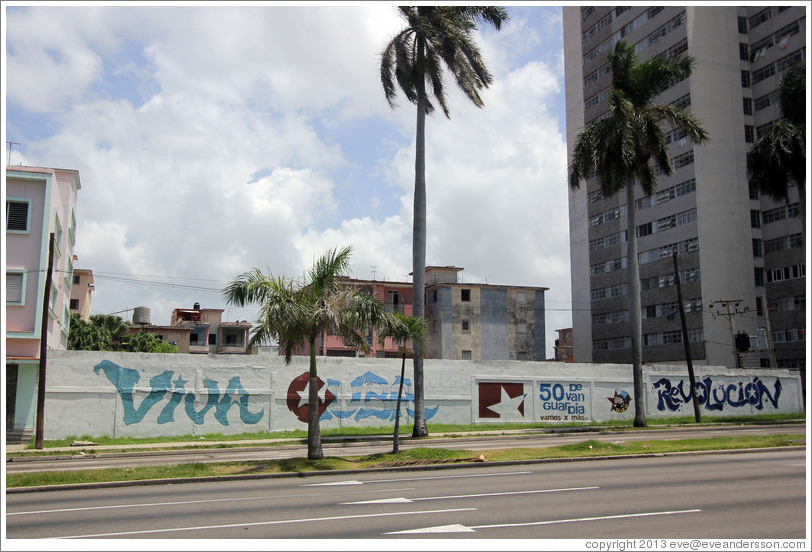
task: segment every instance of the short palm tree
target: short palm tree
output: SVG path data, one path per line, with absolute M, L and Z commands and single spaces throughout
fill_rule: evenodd
M 485 65 L 472 35 L 479 23 L 491 23 L 497 30 L 509 19 L 505 8 L 490 6 L 401 6 L 399 12 L 409 25 L 392 38 L 382 52 L 380 70 L 383 89 L 390 106 L 394 107 L 398 87 L 417 108 L 414 205 L 413 226 L 413 316 L 424 317 L 425 308 L 426 218 L 425 143 L 425 116 L 434 110 L 434 105 L 429 98 L 429 91 L 448 118 L 449 112 L 446 102 L 443 80 L 443 65 L 453 74 L 458 86 L 478 108 L 484 105 L 478 91 L 491 85 L 492 77 Z M 423 388 L 422 349 L 417 347 L 414 354 L 415 418 L 413 437 L 428 436 L 425 420 Z
M 381 341 L 388 337 L 392 339 L 398 346 L 402 359 L 399 387 L 396 407 L 393 440 L 393 454 L 397 454 L 399 447 L 399 429 L 401 402 L 405 375 L 405 365 L 406 359 L 410 352 L 409 343 L 414 347 L 424 346 L 428 338 L 428 331 L 425 318 L 409 317 L 395 310 L 393 314 L 400 324 L 392 325 L 390 329 L 378 335 Z
M 781 117 L 775 120 L 764 135 L 760 137 L 750 150 L 748 157 L 748 175 L 749 183 L 765 194 L 778 201 L 789 201 L 788 188 L 791 181 L 795 181 L 798 187 L 801 220 L 804 233 L 806 216 L 805 191 L 806 163 L 805 150 L 805 109 L 806 103 L 805 80 L 805 63 L 799 62 L 790 67 L 782 77 L 779 88 L 779 102 Z
M 295 350 L 302 345 L 309 345 L 308 426 L 308 460 L 323 459 L 319 421 L 318 380 L 316 361 L 316 340 L 325 332 L 343 337 L 345 342 L 366 351 L 369 347 L 358 329 L 376 325 L 380 331 L 391 331 L 390 325 L 397 324 L 395 320 L 371 294 L 347 283 L 351 250 L 349 246 L 339 250 L 333 249 L 317 260 L 309 271 L 305 283 L 299 284 L 286 278 L 267 275 L 256 269 L 244 273 L 231 282 L 223 291 L 228 303 L 240 306 L 255 304 L 260 305 L 259 320 L 250 333 L 248 349 L 275 340 L 284 354 L 286 363 L 290 363 Z
M 642 321 L 634 194 L 635 181 L 639 184 L 646 195 L 650 196 L 656 188 L 655 165 L 663 174 L 670 175 L 673 170 L 662 122 L 675 129 L 682 129 L 693 142 L 699 144 L 708 140 L 709 136 L 699 121 L 689 114 L 670 105 L 657 105 L 652 100 L 673 83 L 689 76 L 693 67 L 693 59 L 687 56 L 669 58 L 658 56 L 642 62 L 637 61 L 633 48 L 620 40 L 607 58 L 611 70 L 612 85 L 608 100 L 609 116 L 591 122 L 578 134 L 569 166 L 569 184 L 572 189 L 579 188 L 582 180 L 597 176 L 602 194 L 606 197 L 612 196 L 625 188 L 627 212 L 627 264 L 635 411 L 634 425 L 641 428 L 646 425 L 642 371 Z

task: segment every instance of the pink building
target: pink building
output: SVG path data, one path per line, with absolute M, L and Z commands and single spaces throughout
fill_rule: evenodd
M 66 349 L 70 318 L 70 300 L 73 283 L 77 193 L 81 187 L 78 171 L 61 169 L 9 165 L 6 169 L 5 247 L 6 251 L 5 283 L 6 295 L 5 316 L 6 326 L 6 418 L 9 437 L 33 428 L 43 320 L 46 321 L 45 337 L 48 349 Z M 52 233 L 54 237 L 54 247 L 51 289 L 47 301 L 47 307 L 43 310 L 50 239 Z
M 170 326 L 190 329 L 189 336 L 189 353 L 245 354 L 248 341 L 248 334 L 253 324 L 246 321 L 228 322 L 222 322 L 222 315 L 225 309 L 201 309 L 199 303 L 195 303 L 193 309 L 174 309 L 171 317 Z
M 369 290 L 375 298 L 382 302 L 388 311 L 397 311 L 409 316 L 413 314 L 412 306 L 413 288 L 411 283 L 368 280 L 347 279 L 347 281 L 352 285 Z M 343 338 L 325 333 L 317 340 L 317 354 L 324 356 L 343 356 L 352 357 L 365 355 L 345 343 Z M 364 337 L 371 350 L 364 356 L 377 358 L 384 357 L 400 357 L 398 346 L 388 337 L 382 345 L 378 341 L 377 331 L 373 328 L 365 328 Z M 295 350 L 294 355 L 309 355 L 309 349 L 305 346 Z

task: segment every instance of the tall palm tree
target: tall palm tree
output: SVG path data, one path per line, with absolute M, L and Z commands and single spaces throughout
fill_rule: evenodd
M 749 183 L 777 201 L 789 201 L 788 190 L 790 181 L 795 181 L 798 187 L 801 221 L 804 234 L 806 217 L 805 188 L 806 167 L 805 144 L 806 71 L 804 62 L 799 62 L 790 67 L 782 76 L 779 88 L 779 104 L 781 116 L 772 123 L 766 133 L 758 139 L 751 149 L 748 156 L 748 175 Z
M 394 325 L 386 332 L 379 334 L 379 339 L 382 343 L 388 336 L 397 344 L 402 357 L 402 362 L 398 394 L 396 406 L 394 431 L 393 436 L 393 454 L 398 453 L 399 443 L 399 428 L 401 403 L 405 374 L 405 363 L 410 350 L 408 346 L 411 341 L 413 347 L 423 346 L 428 338 L 428 331 L 426 322 L 424 318 L 410 317 L 396 311 L 392 314 L 401 324 Z
M 260 305 L 259 320 L 251 330 L 248 349 L 276 340 L 280 349 L 284 354 L 286 363 L 290 363 L 295 350 L 302 345 L 309 345 L 308 425 L 308 460 L 323 459 L 319 421 L 318 382 L 316 359 L 316 340 L 325 332 L 343 337 L 345 342 L 365 351 L 370 348 L 357 329 L 375 325 L 382 331 L 392 331 L 390 326 L 398 324 L 385 310 L 382 304 L 369 293 L 349 285 L 346 281 L 348 275 L 351 250 L 349 246 L 339 250 L 333 249 L 314 262 L 304 283 L 298 284 L 289 279 L 264 274 L 255 268 L 237 277 L 223 291 L 228 303 L 237 305 L 256 304 Z
M 382 52 L 380 70 L 383 89 L 390 106 L 394 108 L 398 87 L 417 108 L 414 205 L 413 224 L 413 311 L 414 317 L 423 317 L 425 312 L 426 204 L 425 159 L 425 116 L 434 111 L 434 105 L 428 96 L 430 92 L 448 118 L 449 116 L 443 81 L 443 66 L 454 75 L 457 85 L 478 108 L 484 105 L 479 93 L 482 88 L 487 88 L 493 80 L 482 59 L 473 35 L 478 23 L 489 23 L 499 30 L 508 17 L 505 8 L 490 6 L 400 6 L 399 12 L 409 25 L 392 38 Z M 415 417 L 413 437 L 428 436 L 425 420 L 423 385 L 423 349 L 416 346 L 414 357 Z
M 696 118 L 670 105 L 660 105 L 653 102 L 654 98 L 674 83 L 689 76 L 693 67 L 693 59 L 687 56 L 668 58 L 661 55 L 642 62 L 637 61 L 633 47 L 619 40 L 614 50 L 607 57 L 612 76 L 612 85 L 608 100 L 609 116 L 591 122 L 578 134 L 569 166 L 569 184 L 572 189 L 579 189 L 581 181 L 596 176 L 605 197 L 610 197 L 625 188 L 627 212 L 627 263 L 635 412 L 634 425 L 641 428 L 646 425 L 642 371 L 642 336 L 641 305 L 634 193 L 635 181 L 639 184 L 646 195 L 650 196 L 656 188 L 655 167 L 664 174 L 671 176 L 673 169 L 661 121 L 675 129 L 682 129 L 693 142 L 699 144 L 708 140 L 709 136 Z

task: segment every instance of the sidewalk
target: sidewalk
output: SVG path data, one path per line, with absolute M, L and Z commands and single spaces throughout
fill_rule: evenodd
M 6 444 L 6 453 L 40 454 L 47 453 L 75 453 L 97 451 L 146 451 L 160 449 L 206 448 L 226 446 L 237 448 L 242 446 L 251 447 L 284 443 L 295 446 L 307 444 L 306 438 L 226 440 L 210 441 L 201 438 L 193 441 L 102 445 L 91 444 L 86 441 L 76 441 L 77 445 L 64 447 L 46 447 L 40 450 L 29 448 L 27 444 Z M 639 428 L 610 426 L 585 426 L 569 427 L 556 427 L 501 430 L 500 429 L 465 432 L 432 433 L 429 438 L 451 437 L 455 436 L 474 437 L 480 436 L 484 438 L 502 435 L 525 435 L 576 433 L 600 433 L 609 432 L 621 434 L 626 431 L 639 430 Z M 642 430 L 657 431 L 692 428 L 698 431 L 715 429 L 721 426 L 737 427 L 755 425 L 763 425 L 768 422 L 738 423 L 721 423 L 705 423 L 697 428 L 692 424 L 648 426 Z M 322 443 L 339 442 L 392 441 L 392 434 L 341 436 L 322 436 Z M 794 425 L 806 423 L 804 419 L 769 422 L 769 425 Z M 400 435 L 400 441 L 413 440 L 410 434 Z

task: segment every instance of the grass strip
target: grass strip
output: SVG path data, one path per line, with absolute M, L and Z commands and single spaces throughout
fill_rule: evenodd
M 471 459 L 484 456 L 485 461 L 506 461 L 587 457 L 676 452 L 762 448 L 805 445 L 805 437 L 797 435 L 775 435 L 769 436 L 720 437 L 676 440 L 624 440 L 620 438 L 610 441 L 588 440 L 573 444 L 550 447 L 479 450 L 454 450 L 424 447 L 402 450 L 397 454 L 378 454 L 348 458 L 329 457 L 316 461 L 299 458 L 238 462 L 206 463 L 189 463 L 166 466 L 26 473 L 6 475 L 6 488 L 69 484 L 215 476 L 339 470 L 344 469 L 368 469 L 416 460 L 426 463 L 457 459 Z
M 234 446 L 246 446 L 239 441 L 260 440 L 277 440 L 297 442 L 307 440 L 307 429 L 271 432 L 265 431 L 227 435 L 220 433 L 212 433 L 201 435 L 162 436 L 141 438 L 129 437 L 92 436 L 88 435 L 70 436 L 63 439 L 45 440 L 43 444 L 44 450 L 71 446 L 75 442 L 91 442 L 97 445 L 130 445 L 164 443 L 183 443 L 234 442 Z M 619 429 L 632 428 L 632 420 L 613 420 L 598 424 L 590 422 L 578 423 L 531 423 L 523 422 L 509 423 L 452 425 L 452 424 L 428 424 L 429 436 L 441 433 L 472 432 L 488 432 L 514 430 L 560 428 L 567 427 L 615 427 Z M 723 424 L 733 424 L 767 422 L 776 422 L 803 419 L 804 413 L 790 413 L 748 416 L 717 416 L 704 418 L 702 424 L 696 424 L 693 416 L 669 417 L 648 417 L 647 422 L 652 429 L 666 425 L 681 425 L 685 424 L 695 427 Z M 321 428 L 322 437 L 344 437 L 378 435 L 391 435 L 393 426 L 376 427 L 348 427 L 337 429 Z M 401 437 L 411 435 L 413 429 L 411 425 L 401 425 L 400 430 Z M 26 448 L 30 451 L 35 451 L 33 438 Z

